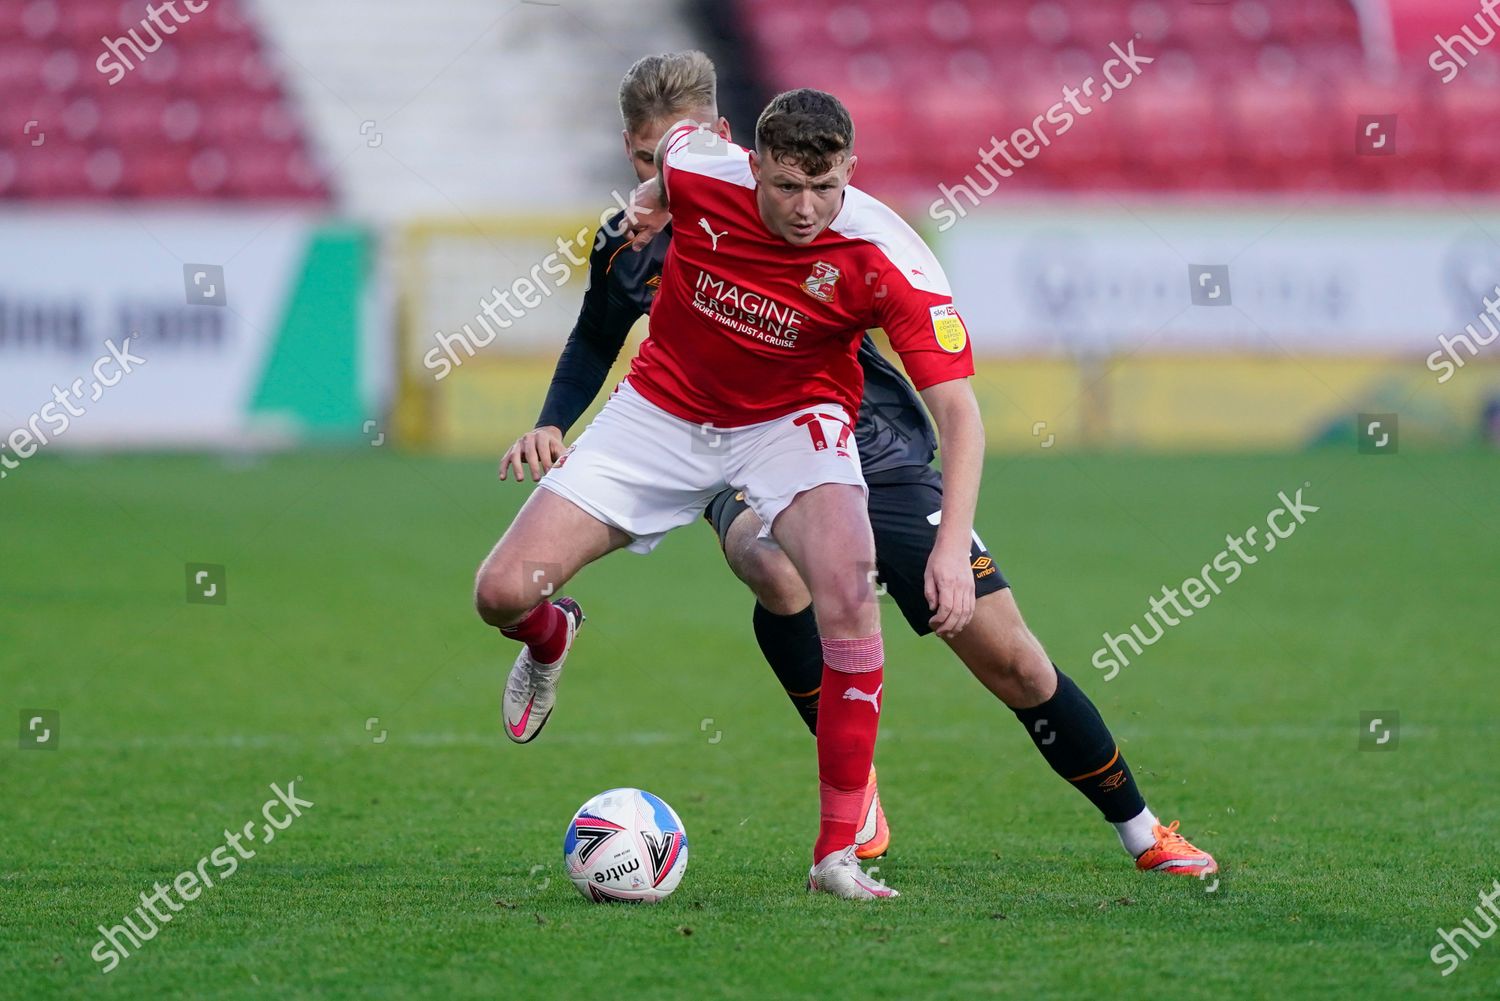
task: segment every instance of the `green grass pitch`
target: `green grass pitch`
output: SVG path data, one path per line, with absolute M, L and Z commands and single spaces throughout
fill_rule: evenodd
M 1221 859 L 1219 884 L 1136 873 L 1094 809 L 1047 769 L 1010 713 L 984 693 L 936 639 L 915 639 L 887 607 L 887 692 L 877 759 L 894 842 L 878 873 L 904 897 L 870 906 L 808 896 L 803 887 L 817 811 L 813 744 L 758 655 L 749 626 L 751 604 L 701 523 L 674 535 L 650 558 L 617 553 L 568 587 L 590 613 L 550 724 L 536 744 L 514 747 L 500 733 L 499 691 L 514 651 L 471 612 L 472 571 L 531 488 L 495 482 L 493 464 L 396 455 L 385 448 L 227 462 L 206 458 L 34 458 L 0 484 L 0 684 L 7 728 L 28 708 L 58 711 L 55 750 L 0 746 L 0 997 L 556 997 L 587 992 L 658 997 L 1463 998 L 1500 995 L 1500 935 L 1445 978 L 1427 954 L 1500 874 L 1495 759 L 1500 729 L 1496 620 L 1500 462 L 1485 453 L 1361 456 L 1346 451 L 1242 458 L 1050 454 L 990 460 L 978 523 L 1038 636 L 1101 707 L 1155 810 Z M 691 856 L 681 889 L 656 908 L 590 906 L 571 887 L 560 864 L 564 823 L 588 796 L 614 785 L 640 785 L 666 798 L 685 819 Z M 1275 505 L 1276 491 L 1303 487 L 1320 512 L 1110 682 L 1088 662 L 1102 635 L 1139 623 L 1151 594 L 1188 576 Z M 107 975 L 90 956 L 100 925 L 116 924 L 158 880 L 167 883 L 259 814 L 270 784 L 291 781 L 315 805 Z M 225 604 L 188 604 L 183 568 L 192 562 L 225 566 Z M 1401 729 L 1393 750 L 1360 750 L 1360 713 L 1397 711 Z

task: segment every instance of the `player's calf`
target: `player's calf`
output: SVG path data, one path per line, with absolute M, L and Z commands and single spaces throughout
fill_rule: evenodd
M 971 623 L 961 633 L 944 639 L 980 682 L 1011 709 L 1034 707 L 1052 697 L 1056 687 L 1054 668 L 1042 645 L 1024 623 L 1009 588 L 978 598 Z
M 966 630 L 949 641 L 951 646 L 978 679 L 1011 709 L 1049 765 L 1097 807 L 1136 857 L 1152 844 L 1151 824 L 1157 819 L 1149 813 L 1131 772 L 1095 706 L 1070 678 L 1055 668 L 1024 623 L 1009 589 L 986 596 L 978 602 L 974 619 Z
M 1011 709 L 1050 767 L 1093 803 L 1118 834 L 1122 845 L 1140 869 L 1190 875 L 1217 870 L 1214 858 L 1177 834 L 1177 822 L 1164 827 L 1148 807 L 1125 758 L 1095 705 L 1072 679 L 1055 667 L 1024 623 L 1009 589 L 980 598 L 972 624 L 948 642 L 976 677 Z
M 823 665 L 822 648 L 815 615 L 810 604 L 792 615 L 774 614 L 757 601 L 752 616 L 752 627 L 760 650 L 802 720 L 812 734 L 816 735 L 819 699 L 821 692 Z

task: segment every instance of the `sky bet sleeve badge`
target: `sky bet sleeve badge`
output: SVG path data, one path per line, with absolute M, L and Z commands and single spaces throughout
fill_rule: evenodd
M 930 315 L 936 341 L 943 350 L 952 353 L 963 351 L 967 341 L 967 331 L 954 304 L 949 303 L 930 307 Z

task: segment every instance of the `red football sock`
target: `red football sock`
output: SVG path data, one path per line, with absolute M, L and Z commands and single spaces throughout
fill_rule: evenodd
M 567 635 L 566 612 L 550 602 L 542 602 L 531 610 L 521 621 L 512 626 L 500 628 L 501 634 L 526 644 L 537 663 L 552 664 L 564 655 Z
M 820 785 L 820 830 L 814 849 L 814 863 L 853 844 L 861 820 L 860 810 L 873 759 L 879 720 L 879 707 L 883 684 L 883 644 L 879 632 L 870 636 L 853 639 L 826 639 L 822 641 L 824 661 L 816 738 Z

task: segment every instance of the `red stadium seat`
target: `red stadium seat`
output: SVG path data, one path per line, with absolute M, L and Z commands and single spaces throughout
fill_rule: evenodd
M 1307 0 L 1303 2 L 1282 4 L 1280 13 L 1289 23 L 1291 35 L 1308 42 L 1346 40 L 1358 37 L 1358 26 L 1354 8 L 1348 3 L 1341 0 Z
M 102 97 L 107 110 L 103 116 L 101 132 L 112 141 L 148 140 L 155 141 L 163 129 L 163 117 L 165 109 L 171 99 L 165 91 L 143 91 L 131 95 L 123 100 Z
M 241 0 L 217 0 L 152 51 L 135 57 L 123 41 L 119 44 L 130 64 L 122 74 L 96 66 L 108 42 L 124 39 L 131 30 L 149 43 L 154 30 L 143 26 L 146 4 L 140 0 L 0 0 L 0 87 L 6 111 L 0 143 L 0 198 L 327 198 L 327 184 L 311 167 L 294 110 L 285 101 Z
M 1335 40 L 1309 43 L 1298 46 L 1294 51 L 1304 69 L 1315 72 L 1326 80 L 1335 81 L 1359 80 L 1367 69 L 1367 62 L 1361 46 L 1354 40 Z
M 1222 184 L 1230 152 L 1223 105 L 1214 91 L 1204 87 L 1151 86 L 1152 81 L 1142 77 L 1113 99 L 1096 110 L 1095 115 L 1111 121 L 1120 120 L 1117 129 L 1123 135 L 1128 127 L 1129 141 L 1122 155 L 1133 177 L 1144 187 L 1202 187 L 1211 178 Z
M 1012 126 L 1008 106 L 1001 94 L 987 88 L 959 88 L 933 86 L 916 95 L 911 107 L 915 117 L 911 132 L 927 153 L 926 160 L 941 164 L 945 175 L 950 176 L 971 170 L 980 149 L 988 147 L 990 138 Z
M 5 128 L 0 131 L 0 147 L 31 148 L 34 143 L 46 144 L 50 137 L 58 137 L 62 125 L 65 100 L 60 96 L 33 89 L 8 98 L 4 116 Z
M 0 91 L 9 95 L 18 91 L 27 92 L 40 88 L 43 81 L 43 69 L 51 54 L 50 50 L 39 44 L 21 43 L 0 47 Z
M 0 198 L 11 198 L 19 196 L 19 160 L 22 153 L 18 151 L 10 151 L 0 147 Z
M 1306 86 L 1268 87 L 1253 81 L 1246 81 L 1230 92 L 1226 105 L 1229 111 L 1232 148 L 1242 178 L 1254 186 L 1277 187 L 1296 187 L 1300 178 L 1329 171 L 1337 140 L 1336 117 L 1328 112 L 1328 96 Z M 1353 125 L 1344 134 L 1352 150 Z
M 1500 80 L 1486 80 L 1482 66 L 1471 66 L 1463 91 L 1435 90 L 1425 70 L 1397 86 L 1373 84 L 1353 0 L 1231 0 L 1225 3 L 1152 0 L 943 0 L 927 5 L 891 0 L 824 6 L 797 0 L 740 0 L 739 8 L 759 46 L 769 89 L 800 85 L 823 86 L 843 95 L 860 92 L 861 120 L 922 138 L 912 156 L 865 128 L 860 144 L 881 148 L 881 179 L 901 177 L 924 188 L 973 170 L 975 149 L 992 134 L 1007 134 L 1056 102 L 1062 89 L 1094 76 L 1097 96 L 1111 42 L 1154 59 L 1131 90 L 1078 116 L 1070 132 L 1015 174 L 1015 184 L 1096 187 L 1111 177 L 1128 187 L 1360 188 L 1401 186 L 1493 190 L 1500 185 L 1500 130 L 1463 123 L 1495 122 Z M 1399 102 L 1401 154 L 1394 158 L 1355 156 L 1353 134 L 1357 106 L 1372 114 Z M 873 96 L 883 88 L 895 95 L 889 104 Z
M 29 37 L 25 29 L 22 4 L 18 3 L 0 4 L 0 46 L 7 46 Z
M 762 51 L 769 52 L 775 50 L 804 52 L 811 48 L 821 47 L 826 40 L 823 36 L 823 18 L 817 13 L 801 5 L 765 11 L 754 23 L 753 30 L 755 39 Z
M 876 179 L 883 179 L 893 174 L 907 175 L 918 163 L 921 151 L 913 140 L 907 107 L 895 94 L 854 91 L 843 94 L 844 102 L 855 124 L 859 176 L 855 183 L 862 187 L 870 187 Z
M 1174 36 L 1173 7 L 1159 0 L 1135 0 L 1129 7 L 1128 24 L 1142 51 L 1148 52 L 1161 49 L 1167 46 Z
M 325 189 L 313 165 L 297 144 L 275 144 L 260 142 L 230 150 L 230 166 L 227 190 L 233 194 L 282 199 L 301 199 L 322 197 Z
M 979 41 L 1000 52 L 1012 51 L 1029 40 L 1027 25 L 1027 12 L 1029 5 L 1008 0 L 1008 2 L 976 3 L 972 11 L 975 35 Z
M 273 83 L 266 65 L 254 47 L 240 42 L 229 42 L 222 44 L 198 46 L 186 51 L 183 57 L 179 80 L 182 87 L 201 92 L 241 92 L 250 90 L 263 91 L 269 90 Z
M 144 4 L 134 9 L 134 17 L 129 17 L 125 4 L 95 0 L 69 0 L 67 15 L 61 19 L 57 30 L 69 43 L 93 52 L 95 57 L 103 50 L 102 37 L 118 38 L 127 27 L 138 27 L 144 12 Z
M 1232 6 L 1227 4 L 1185 3 L 1173 5 L 1173 17 L 1170 34 L 1177 44 L 1190 49 L 1220 51 L 1236 36 Z
M 81 147 L 56 142 L 33 150 L 23 151 L 16 157 L 18 171 L 14 190 L 20 197 L 36 199 L 53 198 L 71 199 L 96 197 L 98 192 L 90 183 L 88 173 L 89 152 Z
M 1074 34 L 1079 44 L 1093 51 L 1105 50 L 1110 42 L 1128 40 L 1133 36 L 1128 24 L 1128 6 L 1123 3 L 1075 4 L 1070 12 Z
M 1500 119 L 1500 89 L 1462 75 L 1452 83 L 1438 87 L 1436 96 L 1440 102 L 1434 106 L 1431 123 L 1423 132 L 1439 132 L 1448 139 L 1443 152 L 1449 159 L 1449 166 L 1461 190 L 1500 191 L 1500 171 L 1495 167 L 1500 161 L 1500 129 L 1495 128 Z
M 86 143 L 91 141 L 100 134 L 105 118 L 105 112 L 98 101 L 86 95 L 75 98 L 62 107 L 57 114 L 47 119 L 55 131 L 60 125 L 60 129 L 70 142 Z
M 924 27 L 929 39 L 942 45 L 974 44 L 980 28 L 973 6 L 960 0 L 938 0 L 925 10 Z
M 1054 48 L 1066 46 L 1075 39 L 1074 21 L 1069 6 L 1052 0 L 1040 0 L 1030 6 L 1026 13 L 1026 28 L 1035 43 Z
M 237 100 L 222 100 L 214 103 L 204 115 L 202 129 L 205 139 L 211 142 L 231 143 L 243 138 L 261 138 L 282 142 L 297 138 L 298 130 L 296 119 L 289 107 L 279 99 L 249 95 Z
M 134 197 L 167 200 L 190 200 L 204 193 L 193 181 L 191 166 L 195 154 L 192 149 L 178 149 L 162 149 L 150 156 L 127 157 L 122 186 L 125 192 Z

